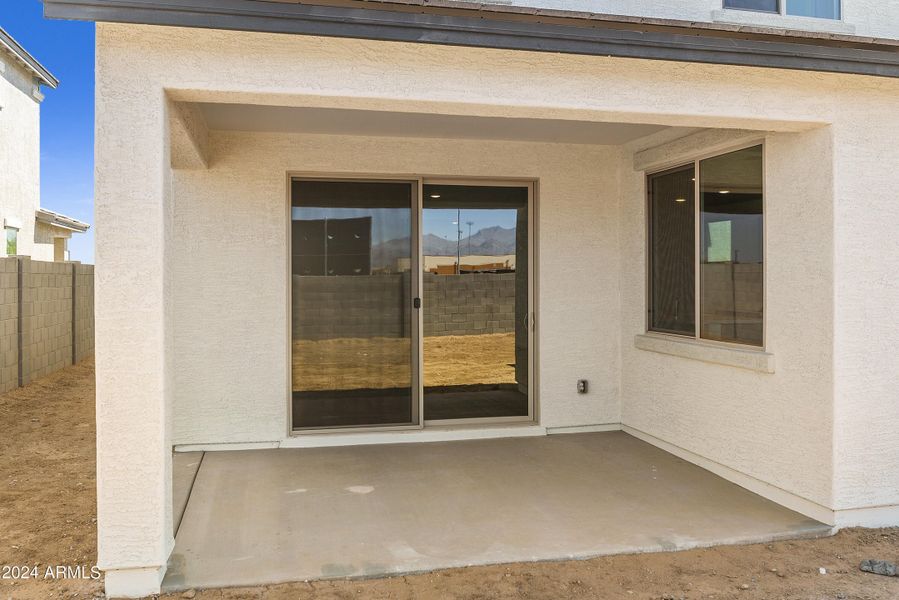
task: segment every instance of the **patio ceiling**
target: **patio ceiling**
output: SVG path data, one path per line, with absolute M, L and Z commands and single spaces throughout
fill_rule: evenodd
M 266 106 L 262 105 L 198 103 L 209 130 L 302 133 L 317 133 L 321 134 L 462 139 L 480 139 L 587 144 L 620 145 L 666 130 L 679 131 L 684 135 L 696 130 L 691 128 L 676 128 L 646 124 L 596 122 L 576 120 L 492 117 L 309 107 Z

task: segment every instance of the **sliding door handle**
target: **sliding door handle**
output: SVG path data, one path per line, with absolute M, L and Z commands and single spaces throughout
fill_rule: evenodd
M 413 300 L 413 308 L 418 309 L 422 308 L 421 307 L 421 298 L 416 296 Z

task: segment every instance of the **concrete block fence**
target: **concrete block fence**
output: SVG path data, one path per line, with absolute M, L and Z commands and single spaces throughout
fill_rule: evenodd
M 293 339 L 319 339 L 389 337 L 409 336 L 409 272 L 402 274 L 334 277 L 293 275 Z M 470 335 L 513 332 L 516 328 L 516 273 L 490 274 L 437 275 L 424 273 L 423 292 L 423 320 L 425 336 Z M 519 283 L 524 286 L 521 298 L 526 301 L 526 277 Z
M 94 266 L 70 262 L 49 262 L 35 261 L 28 257 L 0 257 L 0 393 L 25 385 L 33 380 L 80 361 L 93 354 L 94 338 L 93 299 L 94 295 Z

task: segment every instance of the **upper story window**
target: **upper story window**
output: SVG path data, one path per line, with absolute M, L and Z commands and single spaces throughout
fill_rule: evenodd
M 821 18 L 837 20 L 841 18 L 840 0 L 723 0 L 723 8 L 755 11 L 789 15 Z
M 835 19 L 841 19 L 840 0 L 786 0 L 786 14 L 791 15 Z
M 649 295 L 649 330 L 721 342 L 727 342 L 759 347 L 763 346 L 764 269 L 763 216 L 763 149 L 760 145 L 698 161 L 679 168 L 648 176 Z
M 724 0 L 724 8 L 759 11 L 766 12 L 779 13 L 779 0 Z

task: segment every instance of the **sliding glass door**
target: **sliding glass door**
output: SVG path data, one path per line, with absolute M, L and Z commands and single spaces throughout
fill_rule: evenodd
M 437 424 L 530 420 L 534 415 L 531 382 L 532 279 L 531 186 L 523 185 L 442 182 L 296 179 L 291 184 L 291 307 L 292 427 L 296 430 L 409 427 Z
M 530 320 L 529 291 L 529 188 L 523 186 L 431 184 L 423 186 L 422 251 L 423 290 L 423 393 L 424 419 L 429 422 L 450 422 L 524 419 L 530 415 L 529 388 L 529 342 Z
M 417 295 L 417 279 L 413 274 L 417 182 L 392 182 L 295 180 L 292 184 L 291 229 L 292 259 L 292 416 L 294 429 L 401 426 L 419 424 L 417 384 L 417 324 L 412 301 Z

